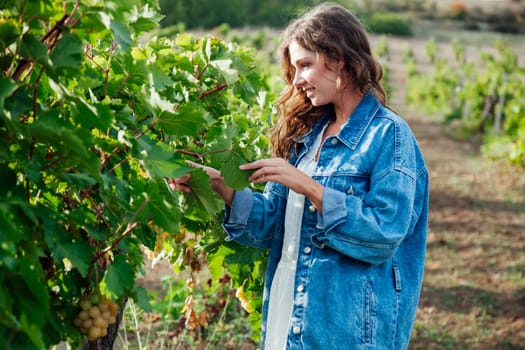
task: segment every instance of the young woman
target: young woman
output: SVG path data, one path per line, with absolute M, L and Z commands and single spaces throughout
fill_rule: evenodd
M 385 92 L 380 83 L 383 71 L 372 55 L 366 32 L 356 17 L 343 7 L 333 4 L 322 4 L 291 23 L 285 31 L 280 53 L 286 87 L 278 102 L 279 118 L 271 136 L 275 158 L 259 160 L 242 166 L 245 170 L 254 170 L 250 180 L 254 183 L 267 182 L 264 193 L 257 193 L 250 190 L 236 191 L 226 186 L 218 171 L 206 167 L 213 188 L 226 202 L 226 213 L 223 226 L 229 238 L 242 244 L 271 249 L 267 268 L 263 307 L 262 348 L 269 350 L 296 349 L 407 349 L 414 321 L 422 283 L 427 229 L 428 199 L 428 173 L 421 151 L 408 125 L 386 106 Z

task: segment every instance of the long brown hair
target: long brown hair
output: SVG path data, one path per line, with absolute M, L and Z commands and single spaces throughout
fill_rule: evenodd
M 359 88 L 362 93 L 371 93 L 384 105 L 386 105 L 386 93 L 380 82 L 383 72 L 379 63 L 372 55 L 370 44 L 365 29 L 358 19 L 347 9 L 337 4 L 324 3 L 315 7 L 291 23 L 284 31 L 284 38 L 279 50 L 283 76 L 286 86 L 277 102 L 278 119 L 272 131 L 271 139 L 274 156 L 288 158 L 297 138 L 305 134 L 324 115 L 334 107 L 330 104 L 323 106 L 313 106 L 303 91 L 294 87 L 293 82 L 295 70 L 290 61 L 289 44 L 294 41 L 304 48 L 311 51 L 324 56 L 327 62 L 343 60 L 346 77 L 342 77 L 344 82 Z

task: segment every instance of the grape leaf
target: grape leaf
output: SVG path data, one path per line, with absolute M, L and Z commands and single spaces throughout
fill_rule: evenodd
M 175 43 L 178 46 L 182 48 L 190 50 L 193 48 L 194 42 L 193 37 L 191 33 L 181 33 L 176 36 Z
M 241 190 L 251 185 L 248 179 L 253 171 L 240 170 L 239 166 L 248 162 L 245 157 L 242 149 L 235 145 L 232 150 L 228 152 L 226 157 L 224 158 L 222 167 L 220 169 L 221 174 L 224 178 L 225 183 L 229 186 L 237 190 Z
M 48 65 L 46 66 L 52 65 L 48 55 L 48 47 L 44 44 L 34 36 L 30 34 L 25 34 L 20 45 L 20 54 L 24 57 L 32 60 L 41 64 Z
M 41 271 L 38 267 L 30 266 L 28 260 L 21 260 L 19 263 L 21 276 L 29 290 L 30 290 L 32 294 L 32 298 L 38 305 L 40 310 L 48 311 L 49 307 L 49 295 L 45 288 L 45 284 L 40 277 L 41 275 Z M 43 321 L 42 315 L 38 315 L 37 319 Z
M 173 150 L 165 143 L 160 143 L 153 144 L 153 141 L 146 137 L 144 137 L 138 142 L 142 147 L 142 151 L 140 155 L 145 168 L 146 168 L 152 177 L 173 178 L 177 178 L 187 173 L 191 168 L 188 166 L 181 160 L 177 158 Z
M 173 200 L 166 199 L 165 195 L 170 192 L 167 191 L 163 192 L 159 192 L 160 189 L 166 189 L 158 186 L 162 183 L 166 185 L 163 179 L 159 179 L 156 183 L 147 183 L 145 189 L 147 191 L 149 199 L 146 211 L 148 215 L 155 223 L 157 225 L 169 232 L 177 232 L 180 230 L 179 223 L 179 210 Z
M 190 103 L 188 104 L 181 105 L 176 113 L 165 112 L 161 114 L 158 125 L 164 129 L 168 134 L 179 136 L 197 136 L 199 131 L 206 122 L 206 111 L 200 107 L 198 103 Z
M 209 175 L 201 169 L 196 169 L 191 172 L 191 177 L 189 183 L 191 190 L 189 193 L 183 193 L 184 202 L 182 207 L 184 215 L 193 220 L 200 221 L 207 221 L 208 217 L 214 218 L 221 209 L 221 207 L 213 190 L 211 190 L 209 182 Z
M 134 299 L 138 306 L 142 308 L 145 312 L 152 312 L 152 306 L 150 302 L 147 290 L 144 287 L 140 286 L 136 286 L 133 291 L 133 295 Z
M 16 90 L 16 85 L 10 80 L 3 77 L 0 77 L 0 113 L 2 113 L 4 106 L 4 99 L 11 95 L 12 92 Z
M 121 22 L 117 20 L 111 20 L 111 26 L 110 24 L 111 30 L 112 30 L 116 40 L 119 45 L 124 51 L 128 51 L 132 43 L 132 39 L 131 34 L 129 29 L 126 25 Z
M 50 221 L 52 220 L 47 220 L 46 225 L 44 225 L 45 231 L 45 241 L 53 253 L 55 260 L 59 261 L 65 258 L 69 259 L 76 268 L 78 269 L 82 276 L 86 276 L 89 268 L 89 264 L 93 254 L 93 248 L 85 241 L 72 241 L 72 236 L 60 229 L 57 224 Z
M 132 266 L 127 261 L 126 257 L 123 255 L 117 255 L 113 263 L 108 268 L 101 283 L 101 289 L 112 297 L 117 297 L 123 295 L 126 290 L 133 288 L 135 276 Z
M 228 85 L 232 85 L 239 80 L 239 74 L 237 70 L 231 68 L 232 60 L 230 59 L 220 59 L 222 60 L 217 60 L 211 61 L 213 66 L 217 68 L 221 73 L 225 80 Z
M 53 51 L 50 58 L 53 63 L 53 68 L 63 68 L 61 67 L 75 68 L 80 66 L 82 60 L 83 52 L 84 47 L 81 41 L 77 36 L 67 32 L 65 32 Z

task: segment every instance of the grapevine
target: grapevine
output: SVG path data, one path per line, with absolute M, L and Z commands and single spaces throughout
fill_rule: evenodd
M 186 166 L 188 158 L 221 169 L 228 184 L 239 189 L 249 186 L 247 174 L 237 169 L 239 165 L 266 152 L 268 141 L 263 132 L 272 117 L 266 83 L 255 62 L 253 50 L 209 36 L 198 38 L 183 32 L 175 38 L 156 37 L 155 31 L 161 18 L 156 0 L 109 1 L 7 0 L 0 11 L 0 160 L 0 235 L 2 242 L 0 249 L 0 349 L 46 349 L 64 340 L 74 347 L 82 345 L 86 336 L 91 342 L 106 338 L 104 329 L 113 324 L 113 314 L 107 315 L 105 308 L 113 310 L 113 301 L 131 299 L 146 311 L 152 309 L 147 291 L 136 283 L 144 264 L 143 250 L 170 249 L 174 259 L 191 251 L 212 261 L 212 276 L 217 279 L 230 269 L 234 287 L 246 279 L 248 288 L 260 290 L 265 255 L 259 251 L 243 249 L 225 241 L 219 225 L 223 206 L 210 189 L 206 172 Z M 174 179 L 191 172 L 191 192 L 171 191 L 165 179 Z M 182 269 L 194 269 L 195 260 L 171 261 Z M 95 290 L 99 302 L 90 299 L 91 309 L 83 309 L 93 294 Z
M 484 142 L 482 148 L 488 155 L 507 159 L 521 167 L 525 167 L 525 125 L 524 121 L 525 101 L 521 90 L 525 76 L 525 67 L 519 63 L 518 55 L 509 44 L 503 41 L 494 43 L 492 52 L 480 52 L 478 62 L 466 56 L 463 44 L 457 41 L 453 42 L 454 61 L 439 56 L 437 44 L 431 40 L 426 47 L 429 58 L 433 64 L 432 70 L 423 74 L 417 70 L 413 59 L 407 60 L 407 68 L 409 72 L 409 82 L 407 92 L 408 103 L 415 104 L 429 112 L 442 114 L 447 122 L 456 121 L 460 125 L 459 131 L 465 135 L 479 134 L 483 136 Z

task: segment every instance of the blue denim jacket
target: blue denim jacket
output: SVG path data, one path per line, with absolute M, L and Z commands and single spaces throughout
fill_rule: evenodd
M 422 283 L 426 242 L 428 207 L 428 173 L 421 151 L 408 125 L 398 116 L 381 105 L 374 96 L 366 94 L 339 135 L 329 137 L 322 147 L 318 163 L 312 177 L 324 186 L 322 216 L 306 198 L 296 271 L 294 304 L 287 344 L 288 349 L 336 350 L 341 349 L 388 349 L 399 350 L 407 348 L 415 317 Z M 263 194 L 248 189 L 236 192 L 231 208 L 227 208 L 223 225 L 229 239 L 241 244 L 270 249 L 263 300 L 263 317 L 262 338 L 264 342 L 269 292 L 283 244 L 283 227 L 288 189 L 277 183 L 267 183 Z M 295 165 L 312 145 L 316 136 L 328 120 L 326 118 L 315 124 L 311 131 L 299 140 L 301 144 L 297 153 L 291 156 L 290 162 Z

